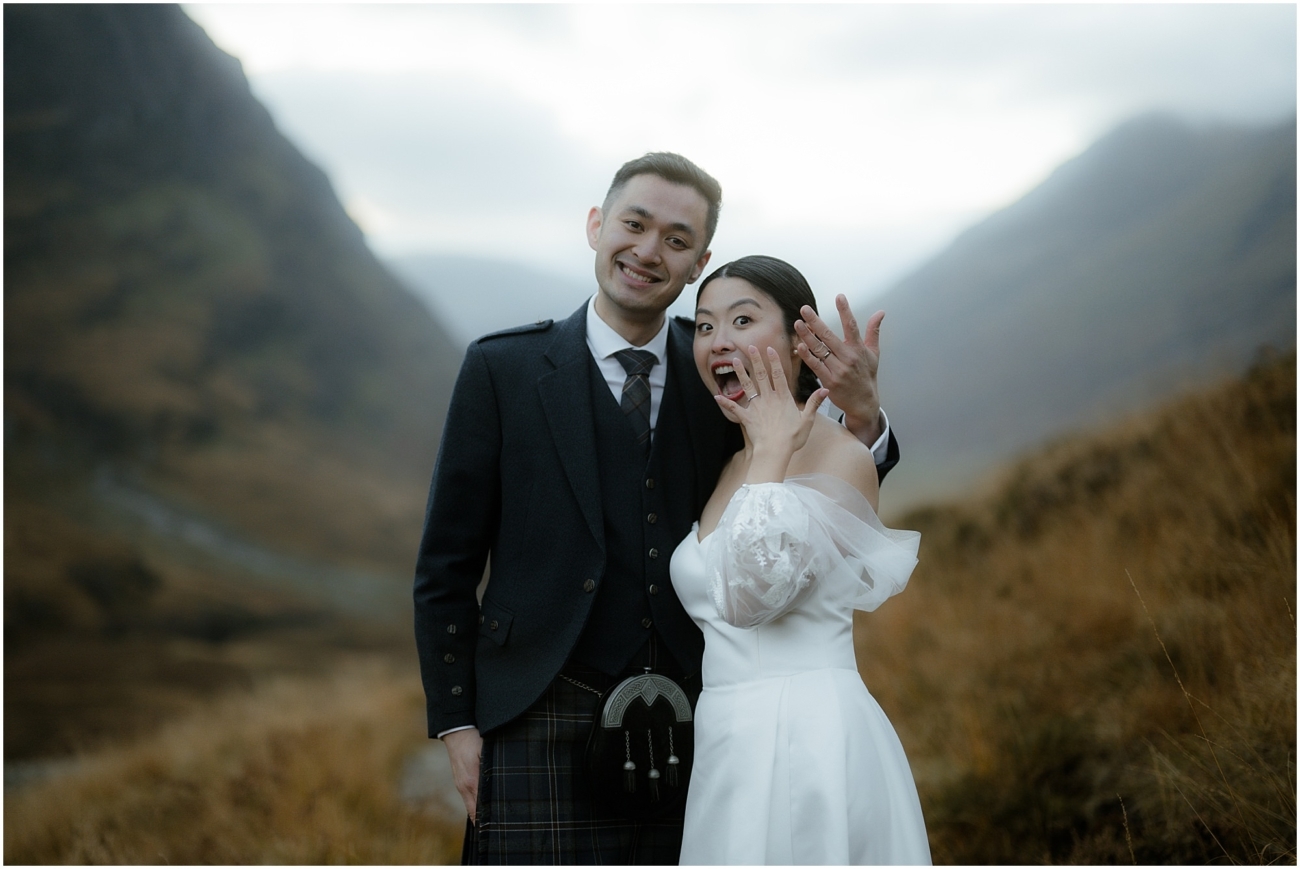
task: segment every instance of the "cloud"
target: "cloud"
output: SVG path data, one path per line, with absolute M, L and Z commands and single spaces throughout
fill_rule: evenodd
M 1270 120 L 1296 111 L 1294 5 L 636 5 L 427 4 L 286 6 L 252 4 L 189 7 L 219 43 L 245 61 L 254 88 L 289 136 L 328 171 L 346 204 L 381 253 L 440 252 L 498 256 L 588 277 L 591 257 L 582 238 L 582 220 L 620 163 L 649 150 L 679 150 L 718 177 L 724 187 L 724 215 L 715 247 L 749 253 L 774 245 L 836 282 L 869 286 L 900 269 L 894 251 L 925 251 L 980 216 L 1013 201 L 1121 120 L 1152 108 L 1234 120 Z
M 1004 101 L 1075 101 L 1105 115 L 1103 124 L 1154 108 L 1243 120 L 1272 120 L 1294 109 L 1296 100 L 1296 8 L 1290 4 L 1101 4 L 1085 5 L 859 7 L 826 11 L 842 25 L 805 52 L 818 75 L 876 82 L 904 79 L 928 82 L 934 86 L 995 93 Z
M 609 165 L 559 129 L 546 109 L 490 82 L 443 74 L 421 74 L 283 71 L 257 76 L 254 91 L 273 108 L 278 124 L 313 159 L 328 167 L 344 201 L 373 237 L 381 227 L 394 249 L 412 245 L 432 230 L 451 247 L 485 251 L 510 242 L 504 228 L 510 226 L 543 239 L 553 234 L 558 209 L 568 208 L 574 226 L 564 228 L 566 239 L 578 231 L 587 208 L 598 202 L 617 164 Z

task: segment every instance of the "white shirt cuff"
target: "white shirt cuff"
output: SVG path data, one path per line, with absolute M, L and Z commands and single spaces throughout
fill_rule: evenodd
M 441 739 L 451 733 L 471 729 L 475 729 L 476 725 L 467 725 L 453 728 L 442 731 L 437 734 L 437 738 Z
M 883 423 L 882 433 L 876 442 L 872 445 L 871 450 L 876 463 L 878 466 L 888 458 L 888 447 L 890 430 L 888 418 L 882 406 L 880 413 Z

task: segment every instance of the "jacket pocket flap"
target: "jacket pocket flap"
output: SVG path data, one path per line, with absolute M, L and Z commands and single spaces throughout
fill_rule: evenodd
M 499 646 L 504 644 L 508 636 L 513 619 L 513 613 L 500 606 L 485 600 L 482 605 L 480 613 L 480 624 L 479 631 L 480 635 L 489 639 Z

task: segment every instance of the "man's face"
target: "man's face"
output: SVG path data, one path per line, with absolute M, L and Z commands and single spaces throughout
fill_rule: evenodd
M 655 175 L 645 174 L 632 177 L 605 209 L 592 208 L 587 221 L 588 242 L 596 253 L 595 272 L 605 313 L 630 323 L 648 323 L 657 321 L 686 285 L 699 278 L 711 255 L 704 247 L 708 204 L 704 197 L 692 187 L 671 183 Z

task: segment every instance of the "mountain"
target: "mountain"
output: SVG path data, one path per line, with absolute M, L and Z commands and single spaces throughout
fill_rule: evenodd
M 391 473 L 427 473 L 459 357 L 457 345 L 407 290 L 373 257 L 322 173 L 279 134 L 266 110 L 253 99 L 237 61 L 221 52 L 177 6 L 13 6 L 5 9 L 5 362 L 7 447 L 61 439 L 90 455 L 173 476 L 180 485 L 218 452 L 265 453 L 301 436 L 316 450 Z M 243 481 L 221 474 L 228 488 L 257 485 L 251 464 Z M 223 508 L 236 522 L 246 509 L 229 502 Z M 214 501 L 206 491 L 191 493 L 200 503 Z
M 1262 346 L 1293 347 L 1296 333 L 1296 120 L 1267 128 L 1199 127 L 1154 114 L 1127 122 L 1066 164 L 1026 197 L 961 234 L 949 247 L 871 303 L 886 311 L 880 390 L 904 448 L 904 460 L 889 482 L 891 506 L 952 494 L 994 465 L 1029 445 L 1080 428 L 1092 427 L 1190 387 L 1244 370 Z
M 428 307 L 440 321 L 449 324 L 463 346 L 484 334 L 542 319 L 559 319 L 575 311 L 594 290 L 594 278 L 588 285 L 528 266 L 507 261 L 465 256 L 424 254 L 390 258 L 387 264 Z M 473 304 L 463 304 L 468 297 Z
M 267 111 L 253 98 L 238 61 L 222 52 L 177 5 L 8 5 L 4 9 L 5 759 L 55 754 L 149 728 L 193 699 L 261 673 L 318 670 L 347 650 L 409 645 L 409 614 L 409 579 L 439 433 L 462 350 L 420 302 L 374 258 L 322 173 L 279 133 Z

